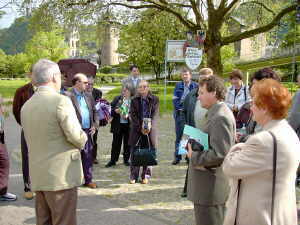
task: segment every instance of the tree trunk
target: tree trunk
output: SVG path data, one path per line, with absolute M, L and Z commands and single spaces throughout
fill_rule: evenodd
M 214 74 L 221 76 L 223 75 L 223 67 L 221 59 L 221 48 L 220 44 L 212 44 L 214 45 L 206 46 L 207 52 L 207 66 L 211 68 L 214 72 Z

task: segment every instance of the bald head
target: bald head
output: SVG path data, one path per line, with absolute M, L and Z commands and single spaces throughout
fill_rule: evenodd
M 82 73 L 78 73 L 76 74 L 75 74 L 72 80 L 73 87 L 77 89 L 78 91 L 82 92 L 86 90 L 87 88 L 88 83 L 88 79 L 86 75 Z

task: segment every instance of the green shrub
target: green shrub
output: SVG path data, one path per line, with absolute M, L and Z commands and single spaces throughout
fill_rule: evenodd
M 104 66 L 102 67 L 101 67 L 99 71 L 100 71 L 100 73 L 108 74 L 112 72 L 112 67 L 110 66 Z

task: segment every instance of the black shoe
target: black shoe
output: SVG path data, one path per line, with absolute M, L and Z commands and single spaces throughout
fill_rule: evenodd
M 189 159 L 186 155 L 185 159 L 187 164 L 189 164 Z
M 130 163 L 127 161 L 125 161 L 124 164 L 126 166 L 130 166 Z
M 172 162 L 172 165 L 176 165 L 180 163 L 180 160 L 176 159 Z
M 93 164 L 99 164 L 99 163 L 97 159 L 94 159 Z
M 187 197 L 187 193 L 186 192 L 182 192 L 181 196 L 182 198 L 186 198 Z
M 111 161 L 110 161 L 104 166 L 107 168 L 111 167 L 116 165 L 116 163 Z

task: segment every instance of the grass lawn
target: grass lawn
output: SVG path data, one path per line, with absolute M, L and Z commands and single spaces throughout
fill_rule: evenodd
M 1 94 L 3 98 L 13 98 L 14 95 L 16 90 L 17 89 L 22 86 L 29 82 L 30 81 L 23 79 L 25 80 L 0 80 L 0 94 Z
M 166 100 L 165 102 L 164 91 L 164 85 L 150 84 L 150 87 L 154 95 L 158 96 L 160 101 L 160 113 L 168 113 L 173 111 L 172 98 L 173 96 L 174 86 L 167 86 L 167 89 Z M 108 101 L 112 101 L 114 97 L 120 95 L 121 90 L 121 86 L 120 86 L 108 92 L 105 96 L 105 97 Z

